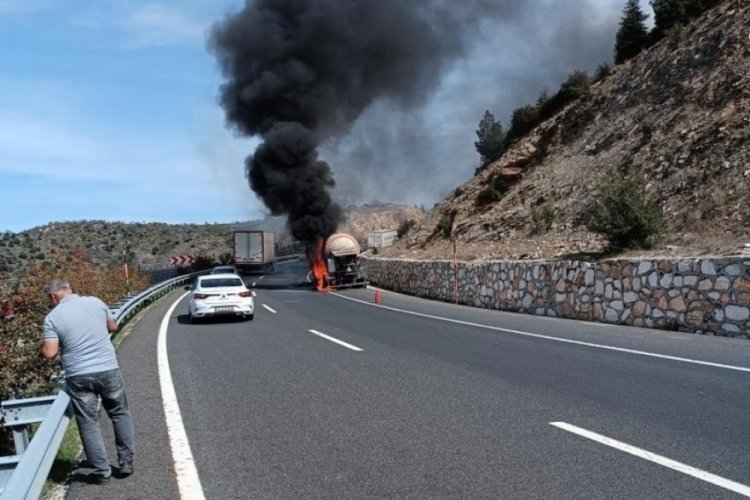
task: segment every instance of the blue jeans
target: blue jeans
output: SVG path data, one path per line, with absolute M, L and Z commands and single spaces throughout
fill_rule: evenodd
M 121 373 L 119 368 L 114 370 L 73 376 L 66 378 L 66 391 L 70 396 L 86 457 L 97 474 L 107 477 L 111 474 L 111 469 L 98 422 L 99 410 L 98 401 L 101 397 L 102 404 L 112 422 L 114 430 L 116 447 L 119 464 L 131 463 L 133 459 L 133 426 Z

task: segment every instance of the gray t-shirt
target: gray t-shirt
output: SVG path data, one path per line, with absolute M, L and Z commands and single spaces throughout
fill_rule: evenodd
M 114 347 L 110 340 L 110 335 L 107 329 L 107 320 L 115 319 L 108 307 L 99 298 L 72 294 L 62 300 L 47 316 L 44 323 L 44 340 L 58 339 L 60 345 L 61 361 L 66 377 L 112 370 L 118 368 Z

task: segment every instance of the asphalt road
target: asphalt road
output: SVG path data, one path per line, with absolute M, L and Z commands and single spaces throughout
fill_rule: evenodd
M 750 342 L 611 326 L 474 309 L 382 292 L 382 305 L 374 304 L 374 289 L 315 293 L 304 284 L 305 269 L 291 264 L 285 272 L 246 280 L 257 290 L 255 320 L 188 324 L 186 298 L 175 309 L 168 327 L 168 354 L 176 395 L 205 498 L 213 499 L 408 498 L 742 498 L 732 490 L 750 486 Z M 125 369 L 137 427 L 150 427 L 139 435 L 140 469 L 133 477 L 106 486 L 107 498 L 177 498 L 174 477 L 163 472 L 171 469 L 163 413 L 154 400 L 154 384 L 145 382 L 155 358 L 152 337 L 137 330 L 119 350 Z M 81 485 L 71 489 L 81 499 L 106 490 Z M 144 322 L 160 320 L 168 304 L 153 312 Z M 160 495 L 149 495 L 162 479 Z

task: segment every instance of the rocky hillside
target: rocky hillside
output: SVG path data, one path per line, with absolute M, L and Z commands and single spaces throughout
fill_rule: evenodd
M 380 205 L 365 205 L 361 207 L 349 207 L 346 211 L 346 219 L 340 230 L 351 234 L 361 241 L 367 239 L 367 234 L 372 231 L 379 230 L 397 230 L 402 223 L 408 220 L 412 220 L 416 222 L 422 221 L 427 213 L 420 208 L 391 204 L 382 204 Z
M 159 223 L 130 223 L 95 221 L 52 223 L 21 232 L 0 234 L 0 271 L 14 272 L 35 263 L 41 263 L 49 259 L 52 249 L 84 249 L 95 262 L 111 264 L 122 263 L 127 259 L 131 264 L 147 266 L 152 264 L 168 262 L 171 255 L 217 256 L 229 250 L 229 235 L 232 229 L 230 224 L 199 225 L 195 224 L 174 225 Z
M 0 273 L 16 273 L 35 263 L 41 263 L 50 259 L 52 249 L 79 248 L 84 249 L 96 263 L 120 264 L 127 260 L 132 265 L 145 267 L 168 262 L 171 255 L 183 255 L 201 256 L 218 259 L 231 252 L 231 232 L 236 229 L 262 230 L 276 233 L 276 240 L 282 247 L 294 244 L 285 230 L 285 219 L 281 217 L 269 217 L 265 219 L 231 224 L 192 224 L 128 223 L 97 221 L 87 221 L 52 223 L 18 233 L 0 233 Z M 346 221 L 340 230 L 350 232 L 364 241 L 368 232 L 375 229 L 396 229 L 402 221 L 409 219 L 420 220 L 424 217 L 424 212 L 417 208 L 398 205 L 373 205 L 361 207 L 350 207 L 345 211 Z
M 607 246 L 602 237 L 588 232 L 583 224 L 594 193 L 608 170 L 614 168 L 643 182 L 649 194 L 663 206 L 670 229 L 655 253 L 683 254 L 738 253 L 750 250 L 750 203 L 750 37 L 750 2 L 725 1 L 682 30 L 674 30 L 669 36 L 634 59 L 613 69 L 607 77 L 592 86 L 590 94 L 571 104 L 510 147 L 499 160 L 478 170 L 475 176 L 435 206 L 426 218 L 389 254 L 394 256 L 429 257 L 452 255 L 454 239 L 460 257 L 540 258 L 568 255 L 595 254 Z M 534 235 L 533 213 L 543 206 L 554 209 L 554 222 L 549 233 Z M 498 200 L 487 204 L 478 199 L 487 186 L 499 181 L 506 190 Z

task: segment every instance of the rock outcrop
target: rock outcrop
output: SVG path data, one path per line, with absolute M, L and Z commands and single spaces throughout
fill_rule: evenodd
M 589 95 L 577 100 L 510 147 L 499 160 L 478 170 L 476 175 L 435 206 L 422 223 L 405 238 L 391 255 L 438 257 L 450 252 L 448 233 L 467 258 L 485 255 L 502 258 L 539 258 L 599 252 L 606 245 L 602 238 L 586 231 L 581 222 L 603 174 L 611 167 L 643 180 L 649 193 L 663 205 L 671 229 L 660 252 L 699 255 L 709 253 L 741 253 L 750 241 L 750 16 L 750 3 L 727 0 L 682 30 L 673 33 L 635 59 L 616 67 L 607 77 L 593 85 Z M 532 234 L 532 210 L 544 203 L 553 206 L 558 220 L 549 233 L 537 237 Z M 480 193 L 500 178 L 505 187 L 503 195 L 493 203 L 477 203 Z

